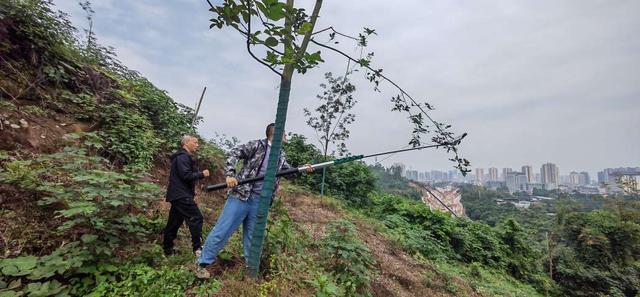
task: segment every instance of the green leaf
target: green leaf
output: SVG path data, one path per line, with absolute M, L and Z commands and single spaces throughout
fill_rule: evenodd
M 103 264 L 99 266 L 99 270 L 104 271 L 113 272 L 118 271 L 118 267 L 115 266 L 111 264 Z
M 85 243 L 90 243 L 98 239 L 98 236 L 93 234 L 84 234 L 83 236 L 82 234 L 81 240 Z
M 112 206 L 116 207 L 122 205 L 126 204 L 125 203 L 119 200 L 109 200 L 107 203 Z
M 6 275 L 13 276 L 21 276 L 28 275 L 32 271 L 36 264 L 38 258 L 34 256 L 25 256 L 21 257 L 9 259 L 5 259 L 0 262 L 0 268 L 2 268 L 2 273 Z
M 16 289 L 20 287 L 21 285 L 22 287 L 22 281 L 19 279 L 13 281 L 9 284 L 8 289 Z
M 278 40 L 275 38 L 271 36 L 264 41 L 264 44 L 270 47 L 274 47 L 278 45 Z
M 12 290 L 10 291 L 0 291 L 0 297 L 15 297 L 22 296 L 25 294 L 21 292 L 12 291 Z
M 272 65 L 274 65 L 278 63 L 278 56 L 274 53 L 270 51 L 267 52 L 267 56 L 264 60 Z
M 31 296 L 49 296 L 57 294 L 65 288 L 65 286 L 63 286 L 56 280 L 49 281 L 42 283 L 31 283 L 26 286 L 23 290 L 23 292 L 27 293 Z
M 305 22 L 300 26 L 299 31 L 300 34 L 305 34 L 310 31 L 312 30 L 313 26 L 310 22 Z
M 80 214 L 89 215 L 96 211 L 97 209 L 96 205 L 92 202 L 84 201 L 75 202 L 69 203 L 69 209 L 56 211 L 58 213 L 63 217 L 71 217 Z
M 285 17 L 286 14 L 285 10 L 286 4 L 275 1 L 267 1 L 270 2 L 268 5 L 265 0 L 266 11 L 264 11 L 266 17 L 271 20 L 276 21 L 278 21 Z

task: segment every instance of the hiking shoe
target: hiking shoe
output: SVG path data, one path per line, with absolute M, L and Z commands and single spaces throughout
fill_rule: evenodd
M 197 265 L 196 270 L 196 277 L 200 279 L 207 279 L 211 277 L 211 276 L 208 270 L 204 267 L 200 265 Z

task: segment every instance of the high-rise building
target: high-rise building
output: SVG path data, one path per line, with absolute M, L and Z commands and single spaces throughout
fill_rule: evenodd
M 575 186 L 580 185 L 580 174 L 577 172 L 573 171 L 569 174 L 567 183 L 570 185 Z
M 484 180 L 484 169 L 482 168 L 477 168 L 475 169 L 476 175 L 476 181 L 482 183 Z
M 508 173 L 512 172 L 512 168 L 503 168 L 502 171 L 502 175 L 501 180 L 506 181 L 507 172 Z
M 446 172 L 445 172 L 433 170 L 431 172 L 431 179 L 435 181 L 444 181 L 448 180 L 448 176 Z
M 418 181 L 418 171 L 414 170 L 407 170 L 406 173 L 406 178 L 411 180 Z
M 540 184 L 541 182 L 541 177 L 540 173 L 535 173 L 535 183 L 536 183 Z
M 557 166 L 555 164 L 551 163 L 546 163 L 542 165 L 541 170 L 541 182 L 546 186 L 552 186 L 548 188 L 553 188 L 557 187 L 559 180 L 559 170 Z
M 525 187 L 528 182 L 528 180 L 525 174 L 521 172 L 515 172 L 511 171 L 513 172 L 508 172 L 505 178 L 505 182 L 507 187 L 511 193 L 518 191 L 526 190 L 526 187 Z
M 489 181 L 499 181 L 498 170 L 497 168 L 493 167 L 488 169 L 489 177 Z
M 533 171 L 533 167 L 530 165 L 525 165 L 523 166 L 522 167 L 522 173 L 524 173 L 527 178 L 527 182 L 530 183 L 534 183 L 535 181 L 535 177 Z
M 599 185 L 605 183 L 607 180 L 605 173 L 605 171 L 600 171 L 597 173 L 597 177 L 598 183 Z
M 581 173 L 580 171 L 579 182 L 580 180 L 580 185 L 587 185 L 591 184 L 591 182 L 590 177 L 588 172 L 584 171 L 582 171 Z

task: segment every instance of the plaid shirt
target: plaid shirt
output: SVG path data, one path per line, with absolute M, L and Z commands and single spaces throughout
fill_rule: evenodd
M 255 177 L 258 173 L 263 162 L 265 162 L 266 157 L 267 139 L 263 139 L 259 140 L 254 140 L 242 145 L 240 145 L 231 150 L 226 161 L 225 175 L 229 177 L 234 177 L 239 180 Z M 233 188 L 228 193 L 242 200 L 247 200 L 250 196 L 253 185 L 253 183 L 249 183 L 247 184 L 239 185 Z M 286 159 L 283 151 L 281 149 L 278 165 L 279 170 L 285 170 L 291 168 Z M 239 173 L 236 173 L 236 167 L 240 160 L 244 161 Z M 278 179 L 276 179 L 276 190 L 278 186 Z

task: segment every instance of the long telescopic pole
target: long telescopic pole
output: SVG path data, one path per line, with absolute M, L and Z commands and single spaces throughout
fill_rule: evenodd
M 277 172 L 276 176 L 278 177 L 295 174 L 308 171 L 309 167 L 315 170 L 335 165 L 337 165 L 353 161 L 378 156 L 410 151 L 425 149 L 430 148 L 434 148 L 457 144 L 466 136 L 466 132 L 462 136 L 452 143 L 446 143 L 403 149 L 367 155 L 356 155 L 325 162 L 296 168 L 293 168 Z M 238 181 L 238 185 L 256 182 L 264 179 L 264 174 L 256 177 L 240 180 Z M 227 183 L 220 183 L 218 184 L 210 185 L 205 188 L 206 191 L 213 191 L 227 188 Z
M 192 127 L 194 128 L 197 122 L 198 115 L 201 105 L 204 95 L 206 91 L 206 86 L 204 87 L 198 102 L 192 122 Z

